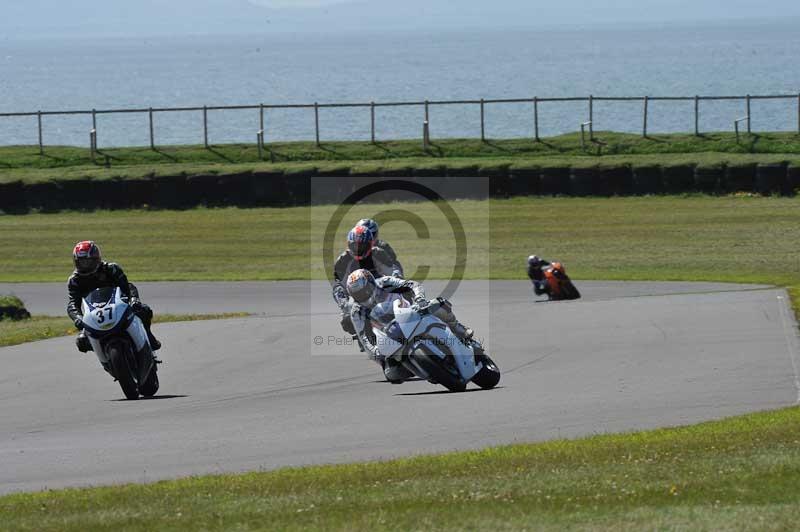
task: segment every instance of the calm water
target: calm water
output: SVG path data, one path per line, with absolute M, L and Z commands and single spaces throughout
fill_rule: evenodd
M 800 91 L 800 35 L 795 22 L 746 26 L 586 31 L 532 31 L 419 34 L 386 33 L 345 37 L 299 36 L 148 39 L 113 41 L 58 41 L 20 42 L 0 41 L 0 112 L 76 109 L 274 103 L 351 102 L 406 100 L 605 95 L 796 94 Z M 209 113 L 210 142 L 254 141 L 259 119 L 256 111 L 224 111 Z M 322 139 L 366 139 L 371 129 L 368 109 L 322 110 L 321 116 Z M 493 137 L 532 136 L 533 116 L 531 104 L 488 106 L 487 133 Z M 146 145 L 149 141 L 146 114 L 99 118 L 100 145 Z M 312 139 L 314 134 L 313 110 L 280 110 L 267 113 L 267 140 Z M 173 113 L 156 116 L 156 135 L 158 144 L 202 142 L 202 113 Z M 431 123 L 433 136 L 478 136 L 479 116 L 477 107 L 432 108 Z M 380 138 L 420 137 L 422 116 L 421 108 L 379 109 L 376 128 Z M 577 129 L 587 117 L 586 104 L 561 103 L 541 105 L 541 135 L 549 135 Z M 797 127 L 797 101 L 753 103 L 753 128 L 763 130 L 789 130 Z M 598 103 L 595 112 L 596 129 L 641 130 L 641 103 Z M 45 144 L 87 144 L 91 118 L 87 117 L 45 117 Z M 652 131 L 689 131 L 693 126 L 693 103 L 653 103 L 650 122 Z M 703 103 L 701 127 L 705 130 L 731 130 L 733 120 L 744 114 L 744 103 Z M 35 118 L 0 118 L 0 144 L 35 144 L 37 138 Z

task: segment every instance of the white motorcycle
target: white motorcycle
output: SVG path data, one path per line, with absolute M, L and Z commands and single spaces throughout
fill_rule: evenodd
M 411 307 L 405 300 L 399 298 L 387 303 L 392 305 L 395 319 L 386 329 L 373 328 L 380 351 L 388 358 L 392 358 L 418 377 L 435 384 L 440 384 L 455 392 L 464 391 L 470 381 L 484 389 L 492 389 L 500 382 L 500 372 L 498 367 L 484 351 L 481 345 L 475 340 L 465 343 L 455 336 L 445 323 L 433 315 L 442 300 L 433 300 L 428 307 L 419 309 Z
M 118 381 L 127 399 L 136 400 L 140 396 L 151 397 L 159 390 L 159 382 L 157 372 L 157 363 L 152 350 L 143 324 L 123 297 L 119 287 L 107 287 L 94 290 L 82 301 L 84 333 L 91 344 L 93 350 L 104 369 Z

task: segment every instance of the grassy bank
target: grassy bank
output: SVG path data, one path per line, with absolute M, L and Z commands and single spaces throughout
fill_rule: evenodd
M 29 319 L 16 321 L 0 320 L 0 347 L 6 347 L 41 340 L 78 334 L 72 322 L 66 317 L 35 316 Z M 232 313 L 228 314 L 196 315 L 155 315 L 154 323 L 166 323 L 205 320 L 214 320 L 246 317 L 247 313 Z
M 451 203 L 464 225 L 472 251 L 466 269 L 467 278 L 525 279 L 525 258 L 532 253 L 563 259 L 572 275 L 582 279 L 691 280 L 800 284 L 800 230 L 800 198 L 720 197 L 690 197 L 614 198 L 522 198 L 487 202 L 459 201 Z M 127 211 L 0 216 L 0 282 L 45 281 L 63 282 L 71 270 L 71 250 L 77 239 L 95 239 L 101 246 L 107 258 L 120 262 L 134 281 L 181 280 L 259 280 L 324 278 L 321 255 L 317 249 L 311 254 L 311 233 L 322 234 L 334 207 L 275 209 L 197 209 L 185 211 Z M 407 269 L 414 271 L 419 264 L 430 264 L 432 278 L 443 278 L 451 273 L 452 232 L 433 204 L 413 204 L 405 206 L 429 222 L 431 239 L 420 239 L 409 225 L 395 221 L 384 225 L 381 235 L 393 244 Z M 365 205 L 354 209 L 347 219 L 351 224 L 363 216 L 374 216 L 388 206 Z M 336 249 L 344 248 L 346 226 L 336 236 Z
M 712 530 L 793 530 L 800 508 L 800 407 L 781 411 L 751 415 L 684 428 L 530 445 L 522 445 L 381 463 L 305 468 L 234 476 L 219 476 L 164 482 L 146 486 L 129 486 L 15 495 L 0 498 L 0 530 L 97 530 L 332 530 L 517 530 L 530 529 L 557 530 L 580 529 L 614 530 L 669 529 Z
M 582 149 L 579 133 L 544 139 L 537 143 L 529 139 L 493 140 L 452 139 L 437 140 L 425 151 L 420 141 L 352 142 L 327 142 L 320 146 L 306 142 L 270 144 L 272 162 L 259 160 L 256 146 L 239 144 L 213 146 L 208 149 L 201 146 L 181 146 L 158 148 L 106 148 L 93 163 L 87 148 L 63 147 L 47 147 L 43 157 L 37 147 L 0 147 L 0 182 L 90 178 L 98 179 L 151 177 L 164 175 L 240 173 L 254 171 L 290 174 L 312 170 L 328 174 L 365 174 L 385 172 L 437 172 L 444 166 L 455 168 L 491 168 L 500 165 L 528 168 L 570 166 L 667 166 L 691 164 L 709 166 L 780 162 L 800 163 L 800 135 L 789 133 L 767 133 L 743 137 L 739 144 L 732 133 L 710 133 L 697 137 L 693 135 L 656 135 L 646 138 L 636 135 L 598 131 L 597 141 Z

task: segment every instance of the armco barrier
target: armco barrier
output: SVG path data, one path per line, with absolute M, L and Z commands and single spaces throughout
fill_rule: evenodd
M 718 193 L 722 190 L 722 186 L 724 182 L 725 168 L 720 166 L 697 166 L 694 173 L 695 181 L 695 186 L 698 191 L 709 194 Z
M 672 193 L 703 191 L 708 193 L 754 191 L 764 194 L 792 194 L 800 188 L 800 167 L 782 163 L 729 167 L 659 166 L 571 168 L 567 167 L 521 168 L 504 166 L 475 168 L 459 168 L 434 167 L 422 170 L 378 171 L 379 175 L 357 172 L 344 175 L 342 171 L 320 173 L 315 184 L 330 189 L 331 195 L 321 194 L 317 188 L 312 199 L 310 184 L 317 171 L 312 168 L 286 173 L 264 171 L 220 175 L 164 176 L 150 178 L 95 180 L 88 179 L 58 180 L 31 183 L 15 182 L 0 184 L 0 210 L 7 213 L 23 213 L 32 210 L 50 211 L 136 208 L 145 206 L 157 208 L 184 209 L 202 205 L 255 207 L 308 205 L 321 199 L 345 195 L 377 179 L 435 180 L 448 197 L 468 199 L 477 197 L 471 187 L 463 187 L 460 181 L 465 177 L 490 177 L 490 192 L 493 197 L 511 197 L 535 195 L 569 195 L 594 196 Z M 392 201 L 400 198 L 388 196 L 379 201 Z
M 782 164 L 762 164 L 757 167 L 756 174 L 756 191 L 764 195 L 781 193 L 784 188 L 787 177 L 787 172 L 786 165 Z
M 512 167 L 509 172 L 509 196 L 520 196 L 539 195 L 540 191 L 541 173 L 539 168 L 518 168 Z
M 602 179 L 608 182 L 609 190 L 609 194 L 621 196 L 634 194 L 633 172 L 631 167 L 627 166 L 620 166 L 618 167 L 601 167 L 600 172 Z
M 662 180 L 665 193 L 679 193 L 688 192 L 694 190 L 695 184 L 695 170 L 693 165 L 675 165 L 662 168 Z
M 800 166 L 789 166 L 787 169 L 787 175 L 786 186 L 784 189 L 784 194 L 789 195 L 797 192 L 800 188 Z
M 657 194 L 662 192 L 662 172 L 660 166 L 642 166 L 633 168 L 633 175 L 634 193 L 643 195 L 650 194 Z
M 754 192 L 755 186 L 756 164 L 750 164 L 752 165 L 730 166 L 726 167 L 725 186 L 726 191 L 731 192 Z
M 589 196 L 594 195 L 596 185 L 598 181 L 598 169 L 594 167 L 585 168 L 579 167 L 571 169 L 570 178 L 570 194 L 576 196 Z
M 570 194 L 570 173 L 571 169 L 568 167 L 543 167 L 540 173 L 540 194 L 549 196 L 556 195 L 566 195 Z

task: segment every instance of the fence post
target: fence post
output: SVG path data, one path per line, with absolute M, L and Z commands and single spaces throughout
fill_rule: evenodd
M 317 147 L 321 146 L 320 145 L 320 137 L 319 114 L 319 105 L 316 101 L 314 105 L 315 120 L 316 142 Z
M 154 128 L 153 109 L 154 108 L 150 107 L 148 112 L 149 116 L 149 125 L 150 145 L 152 150 L 155 150 L 154 133 Z
M 534 98 L 534 112 L 535 138 L 535 142 L 540 142 L 539 129 L 539 100 L 536 95 Z
M 480 109 L 481 131 L 481 139 L 484 143 L 486 139 L 485 136 L 485 102 L 484 98 L 481 98 L 480 105 Z
M 259 124 L 261 133 L 261 138 L 260 149 L 263 149 L 264 143 L 265 120 L 264 111 L 264 105 L 262 102 L 259 106 L 260 115 L 259 116 Z
M 589 94 L 589 126 L 590 140 L 594 140 L 593 131 L 593 95 Z
M 747 126 L 747 132 L 749 136 L 751 133 L 751 96 L 747 93 L 746 100 L 746 104 Z
M 696 95 L 694 101 L 695 128 L 695 136 L 699 136 L 699 97 L 700 96 Z
M 648 112 L 649 96 L 645 96 L 644 99 L 643 122 L 643 137 L 647 139 L 648 121 Z
M 90 132 L 90 152 L 92 161 L 95 162 L 96 158 L 96 131 L 97 130 L 93 129 Z
M 263 160 L 263 129 L 257 132 L 257 148 L 258 156 L 259 160 Z
M 373 100 L 370 105 L 371 117 L 371 141 L 374 145 L 376 141 L 376 133 L 375 110 L 375 103 Z
M 97 143 L 97 128 L 96 113 L 96 109 L 92 109 L 92 130 L 96 133 L 94 134 L 95 142 L 95 149 L 96 151 Z
M 204 147 L 209 148 L 208 135 L 207 106 L 203 106 L 203 116 L 204 138 Z
M 37 112 L 38 128 L 38 138 L 40 156 L 44 154 L 43 138 L 42 115 L 41 109 Z

